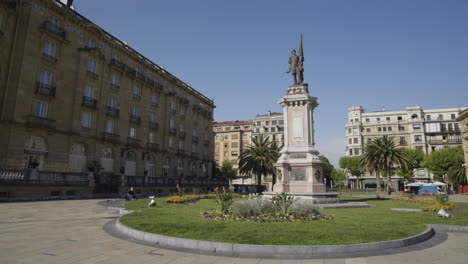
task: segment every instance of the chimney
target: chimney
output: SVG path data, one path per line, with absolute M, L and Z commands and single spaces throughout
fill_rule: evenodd
M 73 0 L 67 0 L 67 7 L 71 8 L 70 7 L 72 6 L 73 2 Z
M 271 112 L 272 111 L 268 110 L 268 116 L 271 116 Z

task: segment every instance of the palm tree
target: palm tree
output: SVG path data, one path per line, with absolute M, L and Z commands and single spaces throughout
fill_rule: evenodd
M 279 157 L 279 149 L 278 145 L 275 141 L 269 142 L 267 137 L 257 137 L 252 137 L 252 144 L 240 155 L 239 166 L 239 170 L 240 174 L 253 174 L 257 176 L 257 181 L 258 191 L 262 192 L 261 186 L 262 176 L 270 175 L 275 176 L 276 174 L 276 168 L 273 166 Z
M 452 185 L 452 189 L 454 185 L 462 185 L 466 183 L 467 183 L 466 170 L 464 166 L 460 164 L 461 165 L 458 165 L 450 167 L 447 173 L 448 178 L 448 182 Z
M 378 138 L 372 142 L 367 145 L 364 151 L 363 157 L 361 160 L 363 165 L 369 168 L 376 170 L 377 189 L 380 190 L 381 189 L 380 182 L 380 169 L 383 169 L 387 178 L 387 185 L 389 185 L 391 181 L 391 175 L 392 169 L 399 168 L 404 168 L 407 166 L 408 162 L 403 152 L 403 148 L 397 148 L 393 140 L 393 137 L 388 137 L 386 134 L 384 137 Z

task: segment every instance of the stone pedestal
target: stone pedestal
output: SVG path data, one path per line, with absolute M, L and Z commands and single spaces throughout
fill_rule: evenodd
M 281 156 L 275 165 L 279 172 L 277 183 L 274 185 L 273 192 L 264 193 L 268 195 L 284 192 L 306 199 L 317 200 L 313 202 L 324 202 L 329 203 L 338 202 L 337 193 L 326 193 L 326 187 L 324 183 L 323 176 L 322 164 L 317 156 L 318 152 L 315 148 L 313 111 L 318 105 L 316 97 L 310 96 L 307 83 L 299 85 L 293 85 L 288 88 L 287 95 L 277 102 L 283 107 L 285 130 L 285 144 L 281 152 Z

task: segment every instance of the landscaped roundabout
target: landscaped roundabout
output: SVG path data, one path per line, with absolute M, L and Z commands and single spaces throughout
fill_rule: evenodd
M 155 243 L 159 245 L 161 237 L 166 240 L 173 238 L 182 238 L 186 241 L 195 240 L 199 242 L 223 242 L 217 244 L 234 245 L 240 244 L 259 245 L 286 245 L 292 249 L 296 245 L 324 247 L 319 245 L 328 245 L 332 248 L 341 247 L 336 245 L 345 245 L 365 243 L 369 245 L 380 244 L 372 242 L 401 240 L 410 237 L 425 236 L 419 242 L 429 239 L 435 233 L 425 224 L 468 226 L 468 204 L 455 204 L 456 209 L 450 211 L 451 218 L 440 218 L 435 211 L 395 211 L 390 208 L 421 209 L 431 203 L 415 199 L 394 200 L 390 199 L 360 198 L 342 197 L 342 199 L 363 201 L 371 204 L 372 208 L 330 209 L 322 209 L 317 211 L 309 206 L 299 207 L 290 206 L 287 212 L 278 212 L 278 207 L 268 209 L 272 211 L 268 215 L 258 216 L 242 217 L 238 213 L 250 215 L 259 210 L 258 202 L 252 202 L 254 198 L 244 197 L 232 198 L 234 202 L 228 209 L 222 207 L 219 199 L 209 198 L 200 199 L 196 198 L 188 199 L 184 202 L 168 203 L 166 198 L 159 198 L 155 199 L 157 206 L 148 208 L 148 199 L 133 201 L 126 204 L 125 208 L 136 212 L 122 216 L 119 223 L 122 227 L 159 235 Z M 403 246 L 417 243 L 413 238 L 399 243 Z M 303 211 L 302 216 L 293 211 Z M 181 241 L 173 243 L 181 244 L 180 248 L 184 248 Z M 304 211 L 310 212 L 309 217 Z M 200 252 L 213 250 L 209 249 Z

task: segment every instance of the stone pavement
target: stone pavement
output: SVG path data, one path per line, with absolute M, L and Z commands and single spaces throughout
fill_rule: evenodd
M 288 260 L 228 258 L 187 253 L 161 249 L 134 243 L 111 236 L 102 229 L 104 225 L 117 217 L 114 210 L 98 205 L 99 200 L 75 200 L 73 201 L 59 201 L 12 203 L 0 204 L 0 263 L 4 264 L 15 263 L 49 263 L 66 264 L 70 263 L 89 264 L 97 263 L 104 264 L 136 264 L 155 263 L 159 264 L 196 263 L 250 263 L 254 264 L 281 263 L 333 263 L 354 264 L 377 263 L 465 263 L 468 256 L 468 233 L 448 233 L 448 238 L 443 242 L 432 247 L 414 251 L 382 256 L 334 259 Z

